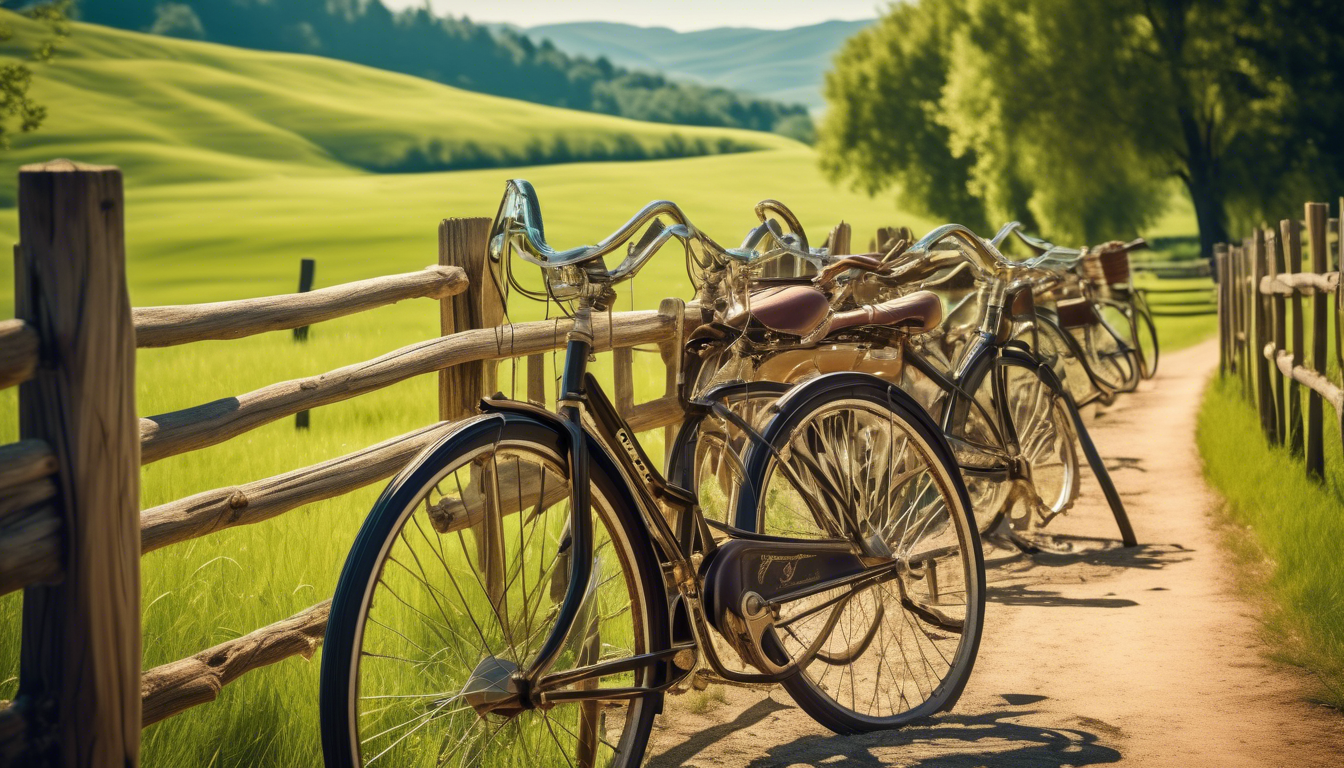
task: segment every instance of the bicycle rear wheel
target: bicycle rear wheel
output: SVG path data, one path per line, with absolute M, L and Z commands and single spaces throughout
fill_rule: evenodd
M 865 588 L 832 590 L 789 606 L 775 623 L 774 640 L 783 657 L 794 658 L 820 640 L 820 652 L 783 685 L 802 708 L 828 728 L 843 733 L 900 727 L 951 707 L 962 692 L 972 670 L 982 631 L 985 591 L 983 556 L 964 484 L 946 442 L 928 415 L 903 392 L 877 378 L 858 374 L 837 374 L 812 381 L 785 398 L 762 435 L 767 445 L 752 444 L 744 461 L 757 493 L 742 493 L 737 512 L 737 527 L 768 534 L 803 539 L 847 537 L 876 562 L 899 560 L 895 577 Z M 789 474 L 801 479 L 802 488 L 789 480 Z
M 639 765 L 661 694 L 600 698 L 603 689 L 642 688 L 655 684 L 655 669 L 649 666 L 554 687 L 581 697 L 537 706 L 551 675 L 667 648 L 666 596 L 653 552 L 615 474 L 595 460 L 591 469 L 592 569 L 582 607 L 553 665 L 531 686 L 519 683 L 553 629 L 570 580 L 570 477 L 565 442 L 556 426 L 526 418 L 494 415 L 468 422 L 425 452 L 390 484 L 367 518 L 348 557 L 335 594 L 323 654 L 321 704 L 323 746 L 327 766 L 493 766 L 554 765 L 617 768 Z

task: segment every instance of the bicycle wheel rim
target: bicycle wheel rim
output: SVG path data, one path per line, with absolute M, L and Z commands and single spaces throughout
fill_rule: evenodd
M 1070 508 L 1077 497 L 1080 479 L 1080 470 L 1071 418 L 1065 405 L 1052 388 L 1032 366 L 1001 358 L 1000 362 L 1007 378 L 1006 387 L 1008 394 L 1007 415 L 1011 418 L 1021 454 L 1030 467 L 1032 485 L 1043 507 L 1044 522 Z
M 798 703 L 824 725 L 839 732 L 855 732 L 896 727 L 925 718 L 954 704 L 969 676 L 978 647 L 983 613 L 983 562 L 977 534 L 960 478 L 950 453 L 927 414 L 916 424 L 906 406 L 890 407 L 887 393 L 875 387 L 873 392 L 826 403 L 834 414 L 850 405 L 887 408 L 885 419 L 900 422 L 906 449 L 926 463 L 926 474 L 911 473 L 904 479 L 911 489 L 925 477 L 946 511 L 942 526 L 935 525 L 939 514 L 921 515 L 924 533 L 937 533 L 953 541 L 954 555 L 939 559 L 935 571 L 943 579 L 932 599 L 960 605 L 961 633 L 951 642 L 945 633 L 932 638 L 902 605 L 902 590 L 918 601 L 929 601 L 931 581 L 903 577 L 856 594 L 844 608 L 816 660 L 783 683 Z M 773 455 L 766 461 L 748 461 L 750 477 L 761 478 L 759 497 L 744 501 L 741 510 L 754 517 L 754 528 L 760 532 L 808 537 L 808 521 L 794 509 L 777 524 L 770 523 L 770 504 L 780 505 L 781 496 L 772 492 L 773 480 L 782 476 Z M 795 415 L 807 408 L 806 404 L 779 414 L 765 436 L 776 446 L 797 450 L 787 437 L 807 422 Z M 782 630 L 775 635 L 784 654 L 813 640 L 800 628 L 792 639 Z M 918 666 L 913 676 L 897 670 L 895 657 L 903 649 L 909 651 L 909 662 Z M 907 555 L 921 544 L 933 548 L 934 537 L 909 536 L 905 542 Z M 880 449 L 849 458 L 865 461 L 880 453 L 899 462 L 898 453 Z M 868 515 L 871 531 L 891 530 L 878 515 Z M 826 535 L 822 525 L 810 528 L 811 536 Z M 884 491 L 886 499 L 901 499 L 897 491 Z M 843 428 L 828 431 L 834 435 L 857 433 Z M 888 464 L 883 477 L 899 477 Z M 881 604 L 882 612 L 874 627 L 875 606 Z M 870 468 L 882 462 L 868 461 Z
M 341 625 L 328 627 L 343 636 L 328 651 L 347 650 L 344 660 L 324 655 L 324 699 L 344 694 L 349 717 L 349 761 L 327 764 L 489 766 L 548 764 L 603 767 L 637 765 L 654 715 L 649 695 L 623 702 L 616 711 L 606 704 L 558 704 L 548 711 L 533 709 L 502 715 L 474 707 L 466 684 L 481 678 L 487 656 L 523 668 L 550 628 L 541 605 L 561 599 L 567 580 L 557 586 L 555 576 L 567 572 L 567 561 L 556 553 L 555 529 L 568 514 L 568 489 L 544 488 L 551 473 L 566 477 L 559 440 L 512 439 L 505 428 L 464 441 L 433 470 L 389 497 L 386 493 L 365 527 L 382 511 L 381 536 L 371 537 L 379 551 L 371 558 L 366 551 L 362 590 L 346 589 Z M 594 570 L 587 601 L 552 672 L 645 651 L 660 642 L 652 627 L 666 623 L 651 615 L 651 580 L 639 571 L 637 541 L 623 531 L 629 522 L 617 509 L 619 495 L 609 478 L 598 476 L 593 482 Z M 431 532 L 430 507 L 461 511 L 462 507 L 442 500 L 463 501 L 468 495 L 443 492 L 443 483 L 474 471 L 494 487 L 496 501 L 511 498 L 498 481 L 508 476 L 509 457 L 530 457 L 547 470 L 533 490 L 542 503 L 523 506 L 531 496 L 513 495 L 515 511 L 495 515 L 495 545 L 505 588 L 492 600 L 481 572 L 490 573 L 475 537 L 490 525 L 467 515 L 470 528 Z M 652 681 L 652 668 L 599 680 L 596 687 L 619 687 Z M 328 689 L 327 664 L 346 664 L 345 690 Z M 420 702 L 419 723 L 403 716 L 409 702 Z M 400 726 L 400 732 L 369 724 L 380 719 Z M 421 579 L 391 575 L 421 567 Z M 495 471 L 481 471 L 486 452 L 494 459 Z M 521 462 L 514 465 L 513 480 L 525 483 Z M 434 580 L 434 560 L 443 564 L 444 577 Z M 388 675 L 388 668 L 411 668 L 415 673 Z M 538 534 L 551 545 L 537 548 Z M 400 612 L 411 621 L 397 621 L 392 614 Z M 328 725 L 324 702 L 324 748 Z M 498 625 L 485 625 L 491 615 Z

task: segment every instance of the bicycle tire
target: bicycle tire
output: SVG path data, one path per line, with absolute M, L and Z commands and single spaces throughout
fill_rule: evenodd
M 549 498 L 564 499 L 563 508 L 553 514 L 568 515 L 567 491 L 554 488 L 546 493 L 546 478 L 557 472 L 564 478 L 567 440 L 564 425 L 518 414 L 488 414 L 468 421 L 424 451 L 391 482 L 375 504 L 353 544 L 342 571 L 333 600 L 323 650 L 319 709 L 324 754 L 328 768 L 351 768 L 369 764 L 398 746 L 395 744 L 366 761 L 362 755 L 359 701 L 365 681 L 362 666 L 366 659 L 378 656 L 364 647 L 369 635 L 371 607 L 390 598 L 410 608 L 409 596 L 400 596 L 383 580 L 397 546 L 408 545 L 411 534 L 402 535 L 414 520 L 428 543 L 431 539 L 420 524 L 420 512 L 430 516 L 430 491 L 446 478 L 468 470 L 473 460 L 481 460 L 487 451 L 514 450 L 519 457 L 530 451 L 543 462 L 538 470 L 542 489 L 531 507 L 523 499 L 524 466 L 517 459 L 514 474 L 519 478 L 516 510 L 501 512 L 502 502 L 495 502 L 496 519 L 519 512 L 510 522 L 518 531 L 518 553 L 532 549 L 532 532 L 524 538 L 523 527 L 529 523 L 546 526 L 559 502 L 546 502 Z M 613 461 L 589 437 L 590 475 L 594 529 L 600 524 L 607 534 L 617 573 L 625 576 L 631 626 L 629 653 L 665 651 L 669 644 L 667 596 L 657 564 L 658 560 L 633 500 Z M 609 754 L 599 763 L 610 768 L 627 768 L 639 765 L 646 747 L 653 720 L 661 706 L 662 693 L 652 693 L 630 700 L 614 744 L 606 743 Z M 513 573 L 512 581 L 505 581 L 502 598 L 485 596 L 484 611 L 492 611 L 499 621 L 497 632 L 492 626 L 484 631 L 474 617 L 471 621 L 484 649 L 500 634 L 512 647 L 518 631 L 504 626 L 516 620 L 512 615 L 505 622 L 497 599 L 503 602 L 503 614 L 509 614 L 509 590 L 514 589 L 521 574 L 522 611 L 528 611 L 534 598 L 539 612 L 548 591 L 541 581 L 549 574 L 549 591 L 553 603 L 557 588 L 557 574 L 569 574 L 558 566 L 538 571 L 530 598 L 525 575 L 529 564 L 523 559 L 515 572 L 507 569 L 502 573 Z M 465 639 L 473 629 L 459 619 L 461 633 L 450 627 L 449 612 L 441 607 L 444 631 L 433 631 L 438 638 L 434 650 L 422 649 L 429 657 L 470 669 L 474 660 Z M 572 732 L 574 748 L 602 756 L 602 731 L 583 724 L 594 722 L 599 715 L 607 723 L 605 711 L 590 717 L 590 703 L 568 705 L 584 719 L 576 724 L 579 734 Z M 605 656 L 592 656 L 592 627 L 606 628 L 595 619 L 589 625 L 589 635 L 564 659 L 577 666 Z M 458 595 L 464 595 L 457 578 L 450 575 L 472 570 L 465 539 L 458 533 L 466 568 L 449 565 L 451 552 L 438 551 Z M 602 603 L 606 583 L 597 584 L 598 574 L 605 571 L 594 570 L 584 610 Z M 536 636 L 545 637 L 545 625 L 528 624 L 520 642 L 524 658 Z M 491 723 L 501 715 L 477 708 L 474 713 L 459 705 L 472 729 L 480 721 Z M 471 746 L 465 738 L 452 744 L 454 749 L 477 749 L 467 753 L 474 761 L 485 755 L 485 745 Z M 387 628 L 407 640 L 403 653 L 410 656 L 410 647 L 418 644 L 407 629 L 411 624 Z M 483 656 L 460 689 L 462 691 L 449 699 L 468 697 L 467 685 L 481 676 Z M 436 596 L 428 578 L 422 579 L 435 603 L 446 601 L 451 592 L 446 583 Z M 507 727 L 508 718 L 513 717 L 513 723 L 542 710 L 528 709 L 504 717 L 505 724 L 497 725 L 496 736 Z M 662 673 L 652 668 L 630 674 L 643 686 Z M 543 719 L 554 740 L 563 749 L 549 715 L 536 715 L 530 723 Z M 418 763 L 425 756 L 417 753 L 414 760 L 392 754 L 393 764 L 400 766 Z M 436 694 L 390 695 L 382 699 L 418 698 L 460 690 L 451 686 Z M 527 736 L 519 723 L 513 729 L 521 735 L 511 743 L 527 748 Z M 481 596 L 461 598 L 469 614 L 473 604 L 482 605 Z M 538 561 L 542 567 L 548 562 L 545 550 L 546 531 Z M 496 468 L 495 499 L 502 497 Z M 552 560 L 564 561 L 559 543 Z M 594 544 L 595 560 L 606 544 Z M 504 747 L 495 743 L 489 755 L 493 756 Z M 605 653 L 606 646 L 599 640 L 596 653 Z M 517 668 L 525 668 L 526 658 L 517 659 Z M 389 635 L 380 628 L 373 631 L 375 636 Z M 581 630 L 577 623 L 571 631 L 571 638 Z M 404 612 L 394 602 L 387 602 L 397 612 Z M 446 736 L 438 751 L 442 753 L 448 743 Z M 436 753 L 431 764 L 443 764 Z M 487 757 L 481 764 L 487 766 L 494 762 Z M 623 620 L 621 614 L 614 616 L 619 625 Z M 477 575 L 481 591 L 486 586 Z M 520 512 L 529 511 L 526 521 Z
M 795 429 L 842 406 L 866 410 L 888 423 L 889 433 L 909 438 L 904 445 L 920 457 L 946 513 L 942 532 L 954 543 L 960 571 L 943 571 L 948 594 L 964 593 L 959 614 L 960 633 L 946 671 L 936 677 L 925 672 L 928 694 L 915 682 L 920 699 L 915 704 L 905 693 L 905 678 L 896 694 L 881 687 L 882 674 L 869 675 L 874 659 L 865 657 L 873 651 L 885 655 L 890 637 L 882 634 L 888 608 L 904 621 L 899 630 L 911 627 L 916 644 L 920 635 L 936 650 L 938 641 L 920 627 L 920 613 L 907 614 L 905 576 L 898 577 L 901 600 L 892 603 L 890 590 L 870 619 L 859 618 L 862 641 L 841 638 L 849 643 L 838 652 L 830 644 L 841 626 L 837 621 L 825 642 L 830 659 L 817 658 L 781 683 L 799 705 L 822 725 L 838 733 L 854 733 L 902 727 L 954 706 L 970 677 L 981 638 L 985 603 L 985 576 L 983 555 L 967 492 L 951 450 L 937 425 L 913 399 L 890 383 L 863 373 L 828 374 L 799 386 L 777 405 L 779 411 L 763 430 L 764 444 L 752 444 L 743 462 L 757 492 L 743 493 L 738 508 L 737 527 L 764 533 L 776 533 L 760 511 L 771 498 L 776 458 L 795 435 Z M 891 704 L 897 695 L 910 706 L 889 714 L 861 712 L 838 701 L 825 689 L 827 670 L 840 669 L 840 682 L 848 670 L 852 701 L 857 702 L 854 684 L 861 673 L 873 680 L 873 707 L 884 693 Z M 935 605 L 942 599 L 932 576 L 937 571 L 932 559 L 911 561 L 924 570 L 923 583 Z M 911 542 L 911 548 L 934 527 L 937 511 L 918 519 L 921 529 Z M 875 536 L 893 527 L 891 519 L 868 515 L 867 521 Z M 894 483 L 890 465 L 883 485 L 873 482 L 888 498 L 899 493 L 902 486 Z M 903 543 L 915 522 L 901 530 L 897 544 Z M 814 679 L 811 670 L 819 663 L 825 665 L 819 679 Z M 835 663 L 837 653 L 851 654 L 843 665 Z M 789 644 L 773 634 L 778 649 Z M 885 663 L 885 656 L 875 659 L 879 671 Z M 896 527 L 907 524 L 904 516 L 895 520 Z M 936 671 L 920 646 L 921 657 Z M 835 685 L 843 694 L 843 682 Z
M 1063 395 L 1038 370 L 1039 362 L 1001 354 L 969 371 L 963 387 L 977 397 L 990 383 L 989 396 L 993 397 L 992 374 L 999 368 L 1019 370 L 1020 375 L 1016 382 L 1008 382 L 1009 416 L 1021 450 L 1032 471 L 1032 480 L 1037 496 L 1048 512 L 1043 513 L 1043 523 L 1067 512 L 1078 498 L 1081 482 L 1081 465 L 1077 450 L 1077 436 Z M 981 402 L 991 414 L 999 414 L 997 407 L 991 402 Z M 1044 410 L 1038 407 L 1042 391 L 1049 397 Z M 1030 404 L 1022 400 L 1024 396 L 1036 400 Z M 1023 379 L 1030 377 L 1032 384 L 1028 385 Z M 1052 480 L 1057 472 L 1059 481 Z

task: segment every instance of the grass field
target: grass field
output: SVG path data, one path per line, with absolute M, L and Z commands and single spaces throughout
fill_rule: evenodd
M 529 178 L 539 190 L 550 238 L 558 247 L 596 241 L 651 199 L 675 199 L 702 229 L 731 244 L 754 222 L 750 207 L 771 196 L 794 207 L 815 239 L 843 218 L 854 225 L 855 242 L 865 242 L 877 226 L 898 223 L 923 231 L 938 222 L 892 210 L 891 203 L 833 188 L 821 176 L 810 148 L 773 135 L 646 124 L 494 98 L 338 62 L 169 40 L 80 25 L 61 59 L 38 70 L 38 95 L 52 108 L 49 123 L 37 135 L 17 137 L 0 174 L 0 203 L 10 194 L 16 165 L 57 156 L 121 165 L 126 171 L 128 264 L 132 303 L 139 306 L 211 301 L 293 291 L 301 257 L 317 259 L 317 286 L 420 268 L 436 261 L 436 223 L 445 216 L 492 216 L 507 177 Z M 143 562 L 144 665 L 157 666 L 285 617 L 331 595 L 340 564 L 379 487 L 147 555 Z M 295 344 L 287 332 L 138 353 L 138 411 L 152 415 L 364 360 L 438 333 L 438 307 L 420 300 L 316 326 L 307 344 Z M 142 473 L 142 506 L 149 507 L 204 490 L 261 478 L 330 458 L 436 420 L 435 377 L 421 377 L 362 398 L 313 411 L 311 430 L 298 432 L 287 419 L 212 448 L 156 463 Z M 316 661 L 291 660 L 246 677 L 223 690 L 219 700 L 145 731 L 146 766 L 317 766 Z M 671 160 L 587 163 L 413 174 L 372 174 L 366 169 L 403 157 L 408 147 L 470 141 L 506 154 L 534 142 L 549 148 L 561 134 L 570 146 L 627 135 L 656 149 L 676 135 L 734 142 L 755 151 Z M 669 251 L 623 291 L 618 309 L 653 307 L 664 296 L 691 294 L 682 263 Z M 18 595 L 0 598 L 0 699 L 12 698 L 18 651 Z M 16 438 L 15 393 L 0 391 L 0 443 Z M 7 258 L 0 268 L 0 318 L 12 315 L 12 274 Z M 13 208 L 0 209 L 0 241 L 16 240 Z M 514 302 L 513 319 L 539 319 L 542 307 Z M 655 371 L 647 370 L 636 398 L 653 394 Z
M 1326 404 L 1326 481 L 1322 484 L 1307 479 L 1301 457 L 1292 457 L 1284 447 L 1271 447 L 1262 433 L 1255 410 L 1242 396 L 1240 384 L 1235 378 L 1215 380 L 1206 393 L 1199 416 L 1198 439 L 1207 477 L 1226 498 L 1225 514 L 1231 525 L 1228 538 L 1242 568 L 1242 584 L 1265 609 L 1264 634 L 1268 644 L 1282 660 L 1304 667 L 1316 676 L 1321 700 L 1344 709 L 1344 564 L 1344 466 L 1339 431 Z

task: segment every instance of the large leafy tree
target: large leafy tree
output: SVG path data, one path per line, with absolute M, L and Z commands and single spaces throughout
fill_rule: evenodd
M 1229 220 L 1257 217 L 1289 197 L 1317 191 L 1307 167 L 1339 165 L 1338 149 L 1308 137 L 1300 92 L 1306 82 L 1292 77 L 1291 67 L 1309 68 L 1306 62 L 1285 58 L 1282 48 L 1289 33 L 1278 29 L 1292 13 L 1293 2 L 1261 3 L 1250 0 L 956 0 L 953 4 L 921 0 L 892 7 L 881 23 L 846 45 L 827 84 L 830 108 L 819 139 L 828 171 L 872 191 L 894 186 L 902 200 L 932 214 L 994 220 L 1021 218 L 1054 236 L 1089 241 L 1127 235 L 1149 223 L 1166 207 L 1173 178 L 1182 184 L 1193 203 L 1204 255 L 1228 236 Z M 940 186 L 919 181 L 920 174 L 941 176 Z

